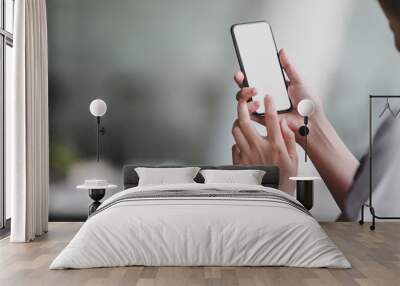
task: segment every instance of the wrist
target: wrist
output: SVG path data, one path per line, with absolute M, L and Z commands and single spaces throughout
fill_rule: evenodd
M 347 150 L 347 148 L 326 116 L 322 113 L 317 113 L 310 118 L 308 126 L 309 128 L 309 132 L 307 140 L 307 148 L 310 153 L 315 153 L 322 156 L 322 153 L 329 154 L 333 154 L 343 147 Z M 302 148 L 304 148 L 305 144 L 305 140 L 303 140 Z
M 332 126 L 329 121 L 324 114 L 320 112 L 317 112 L 311 115 L 308 119 L 308 123 L 307 125 L 309 132 L 307 136 L 307 144 L 308 149 L 315 147 L 313 146 L 318 146 L 324 141 L 328 141 L 329 133 L 335 132 Z M 300 135 L 300 130 L 299 132 L 300 127 L 304 125 L 304 122 L 301 123 L 295 132 L 296 137 L 296 141 L 304 150 L 305 146 L 305 136 Z
M 280 171 L 279 172 L 279 184 L 278 189 L 288 194 L 293 196 L 295 191 L 295 182 L 288 179 L 291 177 L 297 176 L 297 162 L 296 164 L 296 168 L 289 170 L 288 170 L 283 167 L 279 167 Z
M 351 186 L 353 181 L 354 175 L 358 167 L 359 163 L 358 161 L 343 142 L 325 115 L 320 113 L 316 113 L 310 118 L 309 125 L 310 131 L 307 140 L 307 149 L 308 155 L 335 199 L 341 209 L 347 196 L 347 193 Z M 306 145 L 300 144 L 304 147 Z
M 295 190 L 295 182 L 290 180 L 287 178 L 283 179 L 285 180 L 279 179 L 282 180 L 279 184 L 279 185 L 278 189 L 290 195 L 294 196 Z

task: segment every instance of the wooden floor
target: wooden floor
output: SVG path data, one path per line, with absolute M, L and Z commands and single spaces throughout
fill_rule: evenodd
M 142 286 L 163 285 L 171 286 L 186 285 L 253 285 L 257 286 L 266 285 L 366 285 L 400 285 L 400 223 L 390 222 L 383 222 L 378 224 L 375 232 L 370 231 L 367 225 L 361 226 L 356 223 L 331 223 L 323 224 L 324 229 L 344 253 L 352 264 L 353 268 L 348 270 L 332 269 L 311 269 L 280 267 L 131 267 L 76 270 L 48 270 L 49 264 L 73 236 L 80 227 L 82 223 L 50 223 L 50 229 L 48 234 L 42 238 L 29 244 L 10 244 L 7 237 L 0 241 L 0 286 L 35 285 L 66 285 L 70 286 L 79 285 L 138 285 Z

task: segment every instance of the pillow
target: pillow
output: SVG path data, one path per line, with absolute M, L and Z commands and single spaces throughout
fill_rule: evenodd
M 197 167 L 191 167 L 169 168 L 154 168 L 138 167 L 134 169 L 137 173 L 139 178 L 138 186 L 155 185 L 175 184 L 194 183 L 194 179 L 201 168 Z
M 257 185 L 261 185 L 264 176 L 266 172 L 261 170 L 217 170 L 205 169 L 200 172 L 204 178 L 206 183 L 231 183 L 238 184 Z

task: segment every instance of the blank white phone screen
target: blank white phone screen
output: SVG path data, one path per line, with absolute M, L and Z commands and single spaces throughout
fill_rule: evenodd
M 260 106 L 256 113 L 264 113 L 265 109 L 263 100 L 266 94 L 272 97 L 277 111 L 288 110 L 291 106 L 278 57 L 277 52 L 272 33 L 269 24 L 265 22 L 258 22 L 235 25 L 233 31 L 236 41 L 237 48 L 240 56 L 249 87 L 253 87 L 257 89 L 257 95 L 252 99 L 260 102 Z

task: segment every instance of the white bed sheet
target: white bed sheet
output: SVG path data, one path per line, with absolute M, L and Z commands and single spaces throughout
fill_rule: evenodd
M 51 264 L 50 269 L 108 267 L 134 265 L 157 266 L 270 266 L 315 267 L 348 268 L 352 266 L 313 217 L 289 205 L 257 199 L 207 198 L 187 198 L 183 200 L 171 199 L 157 199 L 121 202 L 108 208 L 88 219 L 72 240 Z M 193 184 L 135 187 L 116 194 L 105 201 L 102 206 L 130 192 L 138 192 L 160 190 L 200 190 L 212 188 L 227 190 L 262 190 L 282 195 L 295 201 L 292 197 L 275 189 L 252 185 L 212 184 Z

